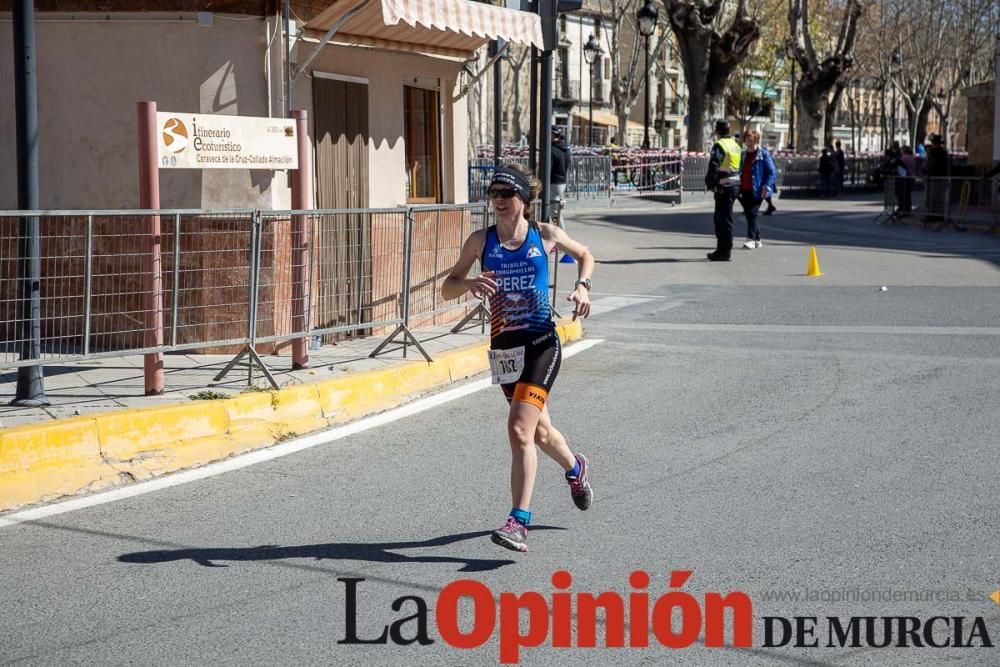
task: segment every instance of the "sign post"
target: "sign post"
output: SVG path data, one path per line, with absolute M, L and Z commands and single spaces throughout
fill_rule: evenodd
M 158 111 L 156 102 L 144 101 L 137 104 L 139 151 L 140 208 L 152 211 L 160 209 L 159 169 L 234 169 L 293 170 L 299 185 L 293 192 L 293 206 L 307 207 L 310 201 L 308 176 L 305 172 L 302 143 L 308 137 L 304 111 L 298 119 L 268 118 L 165 112 Z M 146 220 L 150 244 L 143 260 L 144 288 L 144 348 L 161 350 L 163 345 L 163 305 L 160 215 L 151 213 Z M 144 356 L 145 395 L 160 395 L 164 392 L 163 353 L 157 350 Z M 303 296 L 296 302 L 304 305 L 308 290 L 304 282 L 308 277 L 303 266 L 293 270 L 293 294 Z M 250 355 L 249 363 L 263 364 L 253 347 L 253 336 L 249 333 L 251 342 L 215 379 L 220 379 L 245 356 Z M 297 265 L 307 255 L 305 234 L 293 228 L 293 262 Z M 293 342 L 293 365 L 303 366 L 309 362 L 303 337 Z M 303 310 L 293 312 L 293 325 L 304 327 L 306 318 Z M 265 366 L 265 375 L 276 386 Z M 255 269 L 259 256 L 250 262 Z M 296 127 L 302 135 L 297 139 Z
M 160 348 L 163 343 L 163 307 L 160 215 L 149 215 L 146 219 L 149 245 L 143 255 L 144 297 L 144 339 L 143 346 L 147 348 Z M 160 208 L 159 185 L 159 174 L 157 164 L 157 112 L 156 101 L 144 101 L 137 104 L 139 157 L 139 188 L 141 209 L 156 210 Z M 147 396 L 162 395 L 164 391 L 164 373 L 162 352 L 144 354 L 144 389 Z
M 292 271 L 292 327 L 295 332 L 306 332 L 310 323 L 308 318 L 310 298 L 308 276 L 312 268 L 308 263 L 309 259 L 308 247 L 310 240 L 308 221 L 305 215 L 298 214 L 292 217 L 291 225 Z M 292 171 L 292 209 L 303 210 L 311 208 L 311 192 L 310 171 L 306 168 L 300 168 Z M 307 110 L 292 110 L 292 114 L 296 124 L 297 146 L 299 165 L 309 164 L 308 155 L 309 148 Z M 308 335 L 292 340 L 292 367 L 296 370 L 306 368 L 309 362 L 307 341 Z

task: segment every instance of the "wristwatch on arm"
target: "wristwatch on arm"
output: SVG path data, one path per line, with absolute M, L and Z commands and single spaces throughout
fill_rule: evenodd
M 581 285 L 585 287 L 589 291 L 591 290 L 592 286 L 590 278 L 585 278 L 587 279 L 577 280 L 574 285 L 574 288 Z

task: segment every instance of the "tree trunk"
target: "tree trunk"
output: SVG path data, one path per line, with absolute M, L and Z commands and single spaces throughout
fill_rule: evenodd
M 822 131 L 822 123 L 829 103 L 828 95 L 847 70 L 853 66 L 853 50 L 857 35 L 857 24 L 862 11 L 860 0 L 847 0 L 836 46 L 827 57 L 823 57 L 815 50 L 811 33 L 813 28 L 809 13 L 809 0 L 789 0 L 789 18 L 790 36 L 786 43 L 802 72 L 802 78 L 797 90 L 796 111 L 797 109 L 796 148 L 815 148 L 819 143 Z
M 737 67 L 747 56 L 751 46 L 760 36 L 759 23 L 749 16 L 744 0 L 739 0 L 734 13 L 727 16 L 728 27 L 721 31 L 723 0 L 710 0 L 706 3 L 696 0 L 664 0 L 671 27 L 675 35 L 688 89 L 688 151 L 705 151 L 711 146 L 714 123 L 707 121 L 722 117 L 724 113 L 724 94 L 728 80 Z
M 708 107 L 704 86 L 695 86 L 690 81 L 688 85 L 689 93 L 687 103 L 688 118 L 687 137 L 687 151 L 703 152 L 707 150 L 706 143 L 706 130 L 711 131 L 706 125 L 705 121 Z
M 796 111 L 795 146 L 797 151 L 805 151 L 814 150 L 820 147 L 823 133 L 823 121 L 828 104 L 825 90 L 815 84 L 802 82 L 798 86 L 796 92 Z
M 833 95 L 830 98 L 824 113 L 824 120 L 823 141 L 824 145 L 832 145 L 834 142 L 834 130 L 837 112 L 840 106 L 840 102 L 845 87 L 843 81 L 838 81 L 835 86 Z
M 513 96 L 513 116 L 511 125 L 513 133 L 513 143 L 519 144 L 522 136 L 521 117 L 522 111 L 520 101 L 520 66 L 511 68 L 512 74 Z
M 631 112 L 631 107 L 619 107 L 617 116 L 618 120 L 618 145 L 624 147 L 628 146 L 628 137 L 627 128 L 628 118 Z
M 924 103 L 921 108 L 917 116 L 915 126 L 911 134 L 912 147 L 925 143 L 926 135 L 926 124 L 929 113 L 932 107 L 929 99 L 925 99 Z
M 703 142 L 705 146 L 704 150 L 708 151 L 715 142 L 714 131 L 715 120 L 721 119 L 725 117 L 725 94 L 709 94 L 706 96 L 706 121 L 703 131 Z M 740 133 L 740 128 L 736 127 L 732 127 L 733 135 Z
M 882 140 L 882 149 L 887 148 L 890 144 L 886 142 L 886 138 L 889 132 L 888 117 L 886 105 L 887 103 L 887 98 L 884 86 L 880 90 L 880 137 Z

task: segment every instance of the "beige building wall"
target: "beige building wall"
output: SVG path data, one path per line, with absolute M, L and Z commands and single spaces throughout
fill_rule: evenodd
M 442 127 L 442 175 L 444 200 L 448 203 L 465 203 L 467 199 L 467 158 L 465 148 L 469 122 L 464 116 L 464 101 L 454 104 L 455 82 L 462 63 L 419 55 L 328 44 L 310 66 L 309 73 L 299 78 L 293 88 L 293 105 L 308 110 L 312 119 L 312 85 L 309 77 L 314 73 L 359 78 L 367 81 L 369 98 L 369 206 L 377 208 L 401 206 L 406 204 L 406 185 L 403 103 L 405 85 L 438 88 L 440 92 Z M 304 60 L 315 46 L 315 42 L 302 42 L 298 47 L 298 57 Z
M 162 111 L 258 116 L 269 116 L 268 89 L 264 47 L 274 23 L 261 18 L 215 16 L 212 27 L 199 27 L 195 15 L 117 14 L 110 20 L 86 20 L 88 15 L 76 14 L 76 21 L 59 14 L 38 13 L 36 23 L 40 203 L 43 208 L 70 209 L 99 208 L 134 208 L 139 206 L 136 102 L 154 99 Z M 160 170 L 161 206 L 192 208 L 235 207 L 281 208 L 289 199 L 284 172 L 257 170 Z M 16 208 L 15 116 L 12 95 L 0 109 L 0 145 L 10 148 L 0 163 L 0 208 Z M 0 90 L 12 91 L 14 71 L 11 58 L 0 58 Z M 12 30 L 0 30 L 0 53 L 12 54 Z M 280 75 L 272 76 L 278 92 L 271 95 L 274 115 L 280 114 Z
M 211 28 L 198 26 L 196 14 L 115 14 L 108 21 L 101 15 L 37 13 L 36 20 L 40 204 L 47 209 L 137 208 L 139 204 L 136 102 L 155 99 L 161 111 L 252 116 L 283 115 L 280 40 L 274 18 L 214 16 Z M 439 87 L 442 106 L 442 177 L 445 202 L 467 202 L 467 121 L 463 102 L 451 103 L 461 63 L 426 56 L 328 45 L 310 67 L 313 71 L 367 78 L 369 85 L 370 166 L 369 173 L 370 207 L 391 207 L 405 204 L 405 148 L 403 138 L 403 85 L 409 82 Z M 290 208 L 290 195 L 284 171 L 220 170 L 160 170 L 161 207 L 167 208 Z M 0 108 L 0 143 L 8 159 L 0 160 L 0 210 L 17 208 L 16 135 L 13 95 Z M 293 84 L 292 107 L 312 111 L 312 86 L 307 74 Z M 13 59 L 0 57 L 0 90 L 13 91 Z M 0 53 L 13 53 L 12 30 L 0 30 Z M 297 49 L 300 60 L 311 51 L 315 43 L 300 42 Z
M 967 88 L 963 91 L 963 95 L 967 102 L 967 119 L 969 136 L 974 138 L 968 145 L 968 163 L 983 167 L 990 167 L 993 163 L 994 132 L 995 102 L 995 81 L 988 82 Z

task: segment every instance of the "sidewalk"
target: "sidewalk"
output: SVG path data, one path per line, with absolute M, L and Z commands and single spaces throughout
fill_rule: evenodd
M 291 372 L 289 356 L 265 356 L 281 389 L 265 388 L 259 372 L 256 386 L 248 389 L 246 369 L 237 368 L 220 384 L 212 380 L 232 357 L 213 355 L 165 355 L 167 393 L 157 397 L 144 397 L 142 357 L 111 358 L 47 368 L 47 394 L 53 405 L 43 409 L 15 408 L 5 405 L 0 413 L 6 427 L 0 429 L 0 515 L 8 510 L 119 486 L 206 464 L 387 410 L 427 392 L 487 371 L 487 336 L 477 327 L 453 335 L 446 327 L 413 332 L 434 361 L 428 363 L 414 347 L 391 346 L 377 359 L 367 357 L 382 339 L 365 338 L 325 347 L 311 354 L 311 368 Z M 557 331 L 565 343 L 583 337 L 581 322 L 559 322 Z M 13 396 L 16 371 L 2 375 L 5 396 Z
M 17 370 L 13 369 L 0 373 L 0 427 L 11 427 L 126 408 L 151 407 L 191 400 L 192 396 L 209 391 L 232 396 L 247 391 L 248 373 L 246 366 L 237 366 L 220 382 L 213 381 L 235 355 L 168 354 L 164 356 L 165 393 L 161 396 L 146 397 L 144 392 L 142 355 L 103 358 L 44 368 L 44 386 L 51 406 L 36 408 L 13 407 L 8 404 L 15 394 Z M 376 359 L 368 356 L 381 342 L 381 338 L 373 337 L 347 340 L 310 351 L 310 368 L 292 371 L 290 353 L 262 357 L 280 387 L 341 377 L 353 373 L 384 369 L 409 361 L 423 360 L 419 350 L 409 344 L 404 359 L 402 345 L 390 344 Z M 489 333 L 482 333 L 479 325 L 471 325 L 464 332 L 450 334 L 450 326 L 418 330 L 414 332 L 424 349 L 435 359 L 441 354 L 487 340 Z M 266 390 L 272 388 L 258 368 L 254 368 L 254 386 Z

